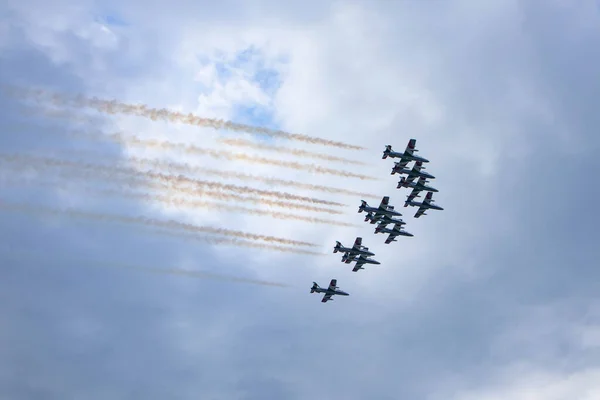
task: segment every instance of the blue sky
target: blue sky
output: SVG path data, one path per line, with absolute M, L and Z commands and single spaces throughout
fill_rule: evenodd
M 457 0 L 441 6 L 421 3 L 310 2 L 301 7 L 265 1 L 218 6 L 182 0 L 147 7 L 141 1 L 121 4 L 10 2 L 2 6 L 1 83 L 138 102 L 368 146 L 363 154 L 294 142 L 280 144 L 338 156 L 357 157 L 372 163 L 361 172 L 382 177 L 381 182 L 361 181 L 154 149 L 140 149 L 107 140 L 85 142 L 65 134 L 72 129 L 133 132 L 138 136 L 217 147 L 218 131 L 73 108 L 73 119 L 23 115 L 19 110 L 37 105 L 0 92 L 0 154 L 34 154 L 120 166 L 140 157 L 389 195 L 415 236 L 386 246 L 356 212 L 358 198 L 226 178 L 222 181 L 347 203 L 342 216 L 283 211 L 356 222 L 359 228 L 341 228 L 219 210 L 169 208 L 160 202 L 89 194 L 86 189 L 110 185 L 124 192 L 150 190 L 142 181 L 128 185 L 95 176 L 70 182 L 69 190 L 51 184 L 60 180 L 53 170 L 2 160 L 0 201 L 179 221 L 315 242 L 326 256 L 318 257 L 204 243 L 180 236 L 164 235 L 141 226 L 10 211 L 0 207 L 0 397 L 14 399 L 115 398 L 300 399 L 322 392 L 349 399 L 500 400 L 592 400 L 600 396 L 600 320 L 597 217 L 592 203 L 598 196 L 599 105 L 600 19 L 595 1 L 575 5 L 490 2 L 478 7 Z M 436 200 L 445 209 L 416 220 L 401 204 L 406 192 L 396 190 L 390 160 L 380 160 L 385 143 L 401 149 L 412 136 L 430 164 Z M 335 239 L 349 244 L 360 235 L 382 264 L 354 274 L 331 253 Z M 291 284 L 288 289 L 119 268 L 120 264 L 167 269 L 178 268 Z M 333 277 L 352 295 L 323 305 L 309 290 L 313 280 L 324 286 Z M 256 156 L 306 163 L 323 163 L 257 150 Z M 74 116 L 94 117 L 86 126 Z

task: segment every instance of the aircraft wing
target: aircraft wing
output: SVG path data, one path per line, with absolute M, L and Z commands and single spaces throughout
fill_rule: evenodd
M 413 201 L 418 195 L 422 190 L 415 188 L 413 188 L 413 189 L 407 198 L 405 205 L 406 207 L 406 203 L 409 202 Z
M 394 239 L 394 238 L 398 236 L 398 234 L 392 233 L 391 232 L 385 242 L 387 244 L 391 243 Z
M 432 200 L 433 192 L 428 192 L 423 202 L 424 203 L 428 205 L 430 204 Z
M 384 210 L 386 210 L 389 205 L 389 196 L 384 196 L 379 206 L 379 209 Z
M 412 169 L 413 172 L 418 174 L 422 169 L 422 164 L 424 164 L 420 161 L 416 161 Z
M 328 294 L 330 293 L 326 294 L 325 294 L 322 299 L 321 302 L 325 303 L 330 300 L 331 300 L 332 294 Z
M 414 218 L 418 218 L 424 214 L 427 209 L 426 207 L 422 206 L 420 206 L 416 213 L 415 212 Z
M 364 258 L 362 257 L 360 257 L 356 259 L 356 263 L 352 271 L 355 272 L 356 272 L 365 264 L 364 262 Z
M 427 204 L 428 206 L 431 202 L 433 193 L 432 192 L 428 192 L 424 200 L 423 199 L 423 204 L 420 206 L 415 215 L 414 218 L 418 218 L 424 214 L 424 212 L 428 209 Z
M 354 250 L 360 250 L 362 247 L 362 239 L 361 237 L 357 237 L 355 240 L 353 247 Z
M 332 279 L 328 288 L 328 290 L 335 290 L 337 287 L 337 281 L 336 279 Z
M 414 152 L 416 145 L 416 139 L 410 139 L 407 145 L 405 150 L 405 154 L 412 155 Z

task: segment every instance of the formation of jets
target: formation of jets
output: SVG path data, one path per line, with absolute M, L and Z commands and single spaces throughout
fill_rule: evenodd
M 416 139 L 410 139 L 404 151 L 400 152 L 393 151 L 391 145 L 386 145 L 381 159 L 394 158 L 399 158 L 392 168 L 391 175 L 399 174 L 406 175 L 401 177 L 397 185 L 397 189 L 406 188 L 412 189 L 403 206 L 419 207 L 413 218 L 420 218 L 428 210 L 444 210 L 439 206 L 434 204 L 433 195 L 438 190 L 428 185 L 429 181 L 436 177 L 424 171 L 423 163 L 429 163 L 428 159 L 416 155 Z M 390 197 L 384 195 L 378 207 L 371 206 L 362 199 L 358 209 L 358 213 L 366 212 L 364 221 L 376 225 L 374 233 L 388 234 L 385 244 L 397 241 L 398 236 L 414 237 L 413 234 L 403 229 L 406 224 L 401 218 L 402 214 L 394 209 L 389 203 Z M 352 272 L 356 272 L 364 268 L 366 264 L 380 265 L 380 262 L 372 258 L 375 254 L 362 244 L 362 237 L 356 237 L 353 247 L 345 247 L 337 240 L 332 253 L 343 253 L 341 261 L 347 264 L 355 262 Z M 348 292 L 340 291 L 337 285 L 337 279 L 332 279 L 328 288 L 322 288 L 314 281 L 310 293 L 324 293 L 322 303 L 333 300 L 332 296 L 337 295 L 349 296 Z M 428 193 L 422 202 L 413 201 L 424 191 Z M 412 168 L 407 167 L 410 162 L 415 162 Z M 387 227 L 393 225 L 391 229 Z

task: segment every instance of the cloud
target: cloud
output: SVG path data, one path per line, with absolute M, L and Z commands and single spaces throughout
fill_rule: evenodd
M 392 4 L 388 2 L 315 3 L 298 8 L 264 0 L 251 6 L 231 2 L 218 7 L 200 2 L 177 1 L 149 6 L 139 3 L 80 3 L 79 7 L 9 4 L 8 37 L 3 43 L 3 83 L 35 86 L 190 112 L 366 146 L 363 153 L 274 139 L 267 143 L 364 161 L 374 165 L 354 168 L 355 172 L 381 177 L 383 182 L 358 181 L 235 161 L 217 162 L 181 152 L 107 142 L 83 144 L 63 132 L 83 128 L 109 133 L 124 131 L 146 139 L 189 143 L 201 147 L 219 147 L 220 136 L 257 140 L 251 136 L 127 116 L 75 110 L 84 120 L 31 116 L 42 131 L 3 130 L 0 140 L 4 151 L 65 157 L 65 152 L 95 153 L 92 160 L 137 167 L 129 157 L 151 158 L 211 168 L 390 196 L 415 236 L 386 246 L 356 212 L 360 198 L 332 193 L 314 195 L 348 204 L 346 218 L 361 228 L 325 226 L 225 212 L 179 210 L 122 199 L 92 198 L 77 190 L 6 190 L 9 199 L 168 218 L 320 243 L 328 253 L 337 239 L 347 245 L 360 235 L 382 264 L 354 274 L 336 259 L 205 246 L 128 227 L 2 214 L 0 239 L 4 245 L 48 253 L 40 262 L 3 260 L 1 311 L 10 327 L 0 333 L 0 387 L 5 397 L 135 397 L 226 398 L 305 397 L 327 392 L 343 398 L 448 398 L 569 399 L 595 395 L 597 389 L 597 281 L 595 235 L 598 220 L 589 200 L 597 197 L 597 115 L 598 13 L 591 3 L 568 7 L 555 1 L 534 7 L 518 2 Z M 407 190 L 396 191 L 391 161 L 379 159 L 385 143 L 401 149 L 411 136 L 430 163 L 436 201 L 446 209 L 414 220 L 414 209 L 401 207 Z M 287 289 L 159 276 L 132 271 L 78 268 L 69 255 L 134 264 L 200 269 L 294 285 Z M 307 292 L 313 279 L 322 284 L 334 277 L 352 295 L 324 305 Z M 15 99 L 2 97 L 2 123 L 8 126 L 24 122 Z M 302 162 L 291 156 L 246 147 L 247 155 Z M 266 181 L 251 183 L 262 190 L 282 190 Z M 101 15 L 116 15 L 127 24 L 109 24 Z M 312 195 L 308 188 L 296 188 L 295 194 Z M 240 184 L 232 175 L 223 183 Z

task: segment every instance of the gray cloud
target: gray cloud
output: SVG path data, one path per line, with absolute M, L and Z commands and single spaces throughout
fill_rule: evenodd
M 598 315 L 591 312 L 598 293 L 597 230 L 599 220 L 592 207 L 599 191 L 594 179 L 600 168 L 594 152 L 597 148 L 599 122 L 592 108 L 599 100 L 592 74 L 600 66 L 594 54 L 599 36 L 596 30 L 583 36 L 564 15 L 547 7 L 545 13 L 524 9 L 495 16 L 516 26 L 519 17 L 526 21 L 526 34 L 503 35 L 510 29 L 494 31 L 476 41 L 479 52 L 461 45 L 486 29 L 470 25 L 455 33 L 454 41 L 438 43 L 451 29 L 436 30 L 427 23 L 422 46 L 430 46 L 427 57 L 446 61 L 447 75 L 436 71 L 431 80 L 460 123 L 453 128 L 471 126 L 489 137 L 495 124 L 524 133 L 514 143 L 514 154 L 503 139 L 488 138 L 500 146 L 497 172 L 483 178 L 458 156 L 447 171 L 432 171 L 441 183 L 439 201 L 447 211 L 425 217 L 452 225 L 460 234 L 445 237 L 449 229 L 426 228 L 431 252 L 424 264 L 442 264 L 408 304 L 362 297 L 354 276 L 339 282 L 352 295 L 323 306 L 307 292 L 311 282 L 295 282 L 297 289 L 269 289 L 66 264 L 70 254 L 98 259 L 116 259 L 138 265 L 194 265 L 247 275 L 243 260 L 224 260 L 208 249 L 126 227 L 0 214 L 0 240 L 6 247 L 35 248 L 38 261 L 0 258 L 0 314 L 3 318 L 0 340 L 0 395 L 15 399 L 80 397 L 91 398 L 300 398 L 323 393 L 349 399 L 445 398 L 474 385 L 492 381 L 496 373 L 510 363 L 521 360 L 558 370 L 580 370 L 598 362 L 598 352 L 582 349 L 574 338 L 564 338 L 571 325 L 598 325 Z M 85 92 L 87 86 L 70 71 L 53 65 L 42 53 L 24 45 L 19 32 L 12 32 L 13 52 L 0 58 L 4 81 L 43 84 Z M 544 93 L 553 119 L 515 106 L 516 95 L 502 77 L 529 84 L 535 94 Z M 0 140 L 3 150 L 43 149 L 44 145 L 3 131 Z M 144 211 L 141 205 L 82 198 L 75 193 L 72 200 L 96 207 L 114 207 L 124 212 Z M 2 194 L 52 204 L 66 200 L 51 191 L 6 193 Z M 402 251 L 411 252 L 410 243 L 400 242 L 396 262 L 365 273 L 387 273 L 386 269 L 419 269 L 402 263 Z M 2 97 L 2 124 L 15 119 L 15 105 Z M 117 161 L 119 147 L 105 147 L 104 154 Z M 547 29 L 559 25 L 564 35 L 553 37 Z M 296 258 L 288 257 L 285 268 L 301 263 Z M 565 62 L 580 58 L 591 53 L 585 63 Z M 429 7 L 418 16 L 431 21 Z M 565 325 L 554 330 L 545 327 L 558 321 Z M 63 136 L 61 146 L 77 148 Z M 539 306 L 559 311 L 536 313 Z M 576 138 L 577 147 L 569 146 L 569 137 Z M 407 129 L 398 122 L 393 131 Z M 473 264 L 468 269 L 457 261 Z M 430 222 L 414 221 L 424 227 Z

